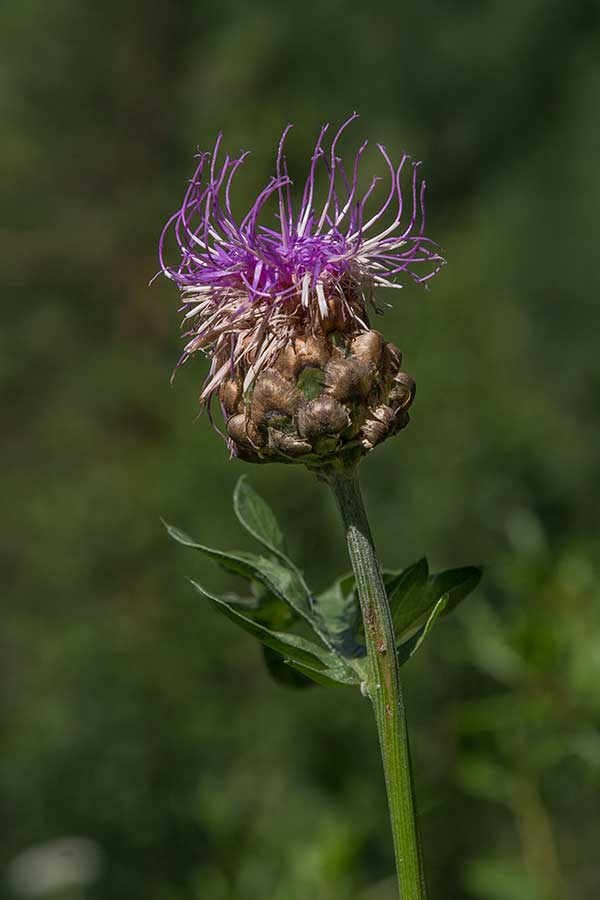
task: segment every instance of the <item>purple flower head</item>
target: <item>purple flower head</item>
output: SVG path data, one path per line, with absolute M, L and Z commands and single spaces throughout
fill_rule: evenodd
M 200 397 L 206 403 L 229 375 L 244 373 L 244 390 L 251 386 L 257 375 L 272 362 L 295 335 L 344 329 L 360 332 L 369 329 L 366 311 L 376 287 L 400 288 L 402 275 L 424 284 L 445 264 L 437 244 L 425 235 L 424 181 L 419 178 L 418 164 L 404 154 L 396 167 L 383 146 L 377 145 L 387 170 L 389 186 L 379 208 L 373 209 L 373 194 L 380 178 L 375 176 L 365 191 L 359 191 L 359 167 L 367 142 L 360 146 L 350 169 L 346 169 L 336 151 L 344 129 L 357 117 L 354 113 L 339 129 L 327 149 L 323 144 L 329 125 L 322 128 L 313 151 L 299 207 L 294 209 L 284 147 L 291 124 L 286 127 L 279 143 L 274 174 L 243 218 L 236 220 L 231 209 L 232 180 L 249 153 L 218 160 L 222 137 L 220 133 L 212 153 L 202 152 L 180 209 L 169 219 L 160 238 L 159 255 L 162 272 L 177 284 L 182 293 L 186 344 L 180 363 L 200 349 L 212 359 L 210 371 Z M 175 267 L 165 262 L 165 240 L 173 232 L 181 254 Z M 274 223 L 263 224 L 263 212 L 270 201 L 275 207 Z M 407 178 L 410 187 L 406 191 L 400 182 Z M 315 203 L 320 184 L 322 200 Z

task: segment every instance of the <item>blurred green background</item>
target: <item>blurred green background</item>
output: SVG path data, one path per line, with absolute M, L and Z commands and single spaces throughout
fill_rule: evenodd
M 268 679 L 256 644 L 204 606 L 183 578 L 191 573 L 216 589 L 236 584 L 166 538 L 160 515 L 214 546 L 249 546 L 231 511 L 231 490 L 242 471 L 275 507 L 296 559 L 317 589 L 347 568 L 341 529 L 326 490 L 301 468 L 251 467 L 229 459 L 196 406 L 205 363 L 192 362 L 168 385 L 180 348 L 177 291 L 163 279 L 150 288 L 159 228 L 180 200 L 197 145 L 208 148 L 221 127 L 229 150 L 255 150 L 238 182 L 240 200 L 248 200 L 272 171 L 274 145 L 286 121 L 298 123 L 288 146 L 291 170 L 301 177 L 319 124 L 363 114 L 346 143 L 349 153 L 366 136 L 425 160 L 430 231 L 446 248 L 449 264 L 428 293 L 408 286 L 378 324 L 402 349 L 419 391 L 410 428 L 374 453 L 363 467 L 364 489 L 382 559 L 387 566 L 402 567 L 426 552 L 434 568 L 475 562 L 487 566 L 483 586 L 404 671 L 432 900 L 595 900 L 600 894 L 600 609 L 598 551 L 600 391 L 597 224 L 600 205 L 600 14 L 593 0 L 458 0 L 314 2 L 24 0 L 3 7 L 1 35 L 3 328 L 2 341 L 4 511 L 0 782 L 1 896 L 165 900 L 390 900 L 396 896 L 382 779 L 370 709 L 358 693 L 318 689 L 289 693 Z M 98 876 L 86 886 L 64 888 L 43 867 L 63 836 L 87 838 Z M 40 844 L 42 856 L 18 856 Z

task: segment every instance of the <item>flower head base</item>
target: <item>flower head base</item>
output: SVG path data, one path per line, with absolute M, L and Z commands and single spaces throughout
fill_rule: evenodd
M 219 391 L 225 417 L 229 415 L 223 393 L 232 381 L 239 386 L 241 401 L 246 404 L 261 374 L 272 368 L 285 350 L 310 339 L 331 351 L 336 334 L 348 351 L 352 338 L 370 332 L 367 310 L 376 287 L 400 288 L 402 275 L 424 284 L 445 264 L 437 245 L 425 235 L 424 182 L 418 178 L 418 166 L 406 154 L 395 167 L 383 145 L 377 145 L 389 174 L 389 186 L 379 208 L 372 209 L 378 177 L 361 193 L 359 189 L 359 167 L 367 142 L 362 143 L 348 171 L 336 151 L 344 129 L 356 118 L 355 114 L 340 127 L 327 150 L 324 145 L 328 125 L 322 127 L 311 158 L 299 208 L 293 208 L 284 144 L 291 126 L 287 126 L 279 142 L 274 175 L 244 217 L 237 221 L 232 212 L 231 195 L 233 178 L 248 154 L 218 162 L 221 140 L 220 134 L 212 154 L 202 153 L 180 209 L 169 220 L 161 236 L 159 252 L 162 272 L 177 284 L 182 293 L 186 344 L 180 363 L 200 349 L 212 360 L 200 400 L 209 406 L 213 395 Z M 165 238 L 173 231 L 180 251 L 179 265 L 171 266 L 165 260 Z M 276 229 L 261 220 L 267 202 L 274 202 Z M 408 203 L 401 182 L 409 176 Z M 323 199 L 316 205 L 320 182 Z
M 397 347 L 384 341 L 379 332 L 368 330 L 350 337 L 337 333 L 334 340 L 325 335 L 294 338 L 269 369 L 260 372 L 250 393 L 244 395 L 241 382 L 235 377 L 226 380 L 219 391 L 227 421 L 227 429 L 231 445 L 237 456 L 252 462 L 300 462 L 312 468 L 317 468 L 342 457 L 356 461 L 388 437 L 403 429 L 409 422 L 408 410 L 414 398 L 415 385 L 412 379 L 400 370 L 402 356 Z

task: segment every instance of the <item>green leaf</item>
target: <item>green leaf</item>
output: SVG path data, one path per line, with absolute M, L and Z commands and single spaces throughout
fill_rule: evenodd
M 247 616 L 273 630 L 286 631 L 298 618 L 297 614 L 287 603 L 283 603 L 280 599 L 257 582 L 252 583 L 253 592 L 252 596 L 242 596 L 229 592 L 222 595 L 222 599 L 230 605 L 243 612 Z
M 262 557 L 255 557 L 254 562 L 256 578 L 281 599 L 289 604 L 314 627 L 314 617 L 312 612 L 313 602 L 307 587 L 296 571 L 285 566 L 275 560 Z
M 429 635 L 440 615 L 446 610 L 449 599 L 449 594 L 444 594 L 435 605 L 427 620 L 426 624 L 423 628 L 415 645 L 411 652 L 411 656 L 419 649 L 423 642 Z
M 209 599 L 216 609 L 264 644 L 275 650 L 285 657 L 318 669 L 323 669 L 327 668 L 337 661 L 336 657 L 325 649 L 298 635 L 284 632 L 275 632 L 242 614 L 222 598 L 210 592 L 191 579 L 191 583 L 198 592 Z
M 284 602 L 271 591 L 258 581 L 250 581 L 251 595 L 243 595 L 233 592 L 226 592 L 220 597 L 231 606 L 241 611 L 247 616 L 273 630 L 280 631 L 287 631 L 298 618 L 298 614 L 291 608 L 289 604 Z
M 346 665 L 333 653 L 296 634 L 272 631 L 240 613 L 222 598 L 208 591 L 196 582 L 190 579 L 195 589 L 209 600 L 216 609 L 256 638 L 267 647 L 281 655 L 286 663 L 303 675 L 320 684 L 335 686 L 342 684 L 357 685 L 360 681 L 362 676 Z
M 313 687 L 315 683 L 314 679 L 302 673 L 288 664 L 284 658 L 277 652 L 267 645 L 263 645 L 262 650 L 266 668 L 273 679 L 286 687 L 297 688 Z
M 232 553 L 221 551 L 199 544 L 182 530 L 163 522 L 168 533 L 174 540 L 183 545 L 199 551 L 217 563 L 227 571 L 240 575 L 250 580 L 256 580 L 254 560 L 257 558 L 252 555 L 239 551 Z
M 250 486 L 244 474 L 238 481 L 235 489 L 233 498 L 234 510 L 239 520 L 249 533 L 265 547 L 276 555 L 284 555 L 284 538 L 276 519 L 271 509 L 264 499 Z
M 448 595 L 448 600 L 443 614 L 448 614 L 467 596 L 477 587 L 484 571 L 479 567 L 467 566 L 444 571 L 431 576 L 429 580 L 428 592 L 433 604 L 443 595 Z
M 270 592 L 264 591 L 257 610 L 250 617 L 272 630 L 279 631 L 289 631 L 291 627 L 298 619 L 298 614 L 286 603 L 284 603 Z
M 251 581 L 257 581 L 282 601 L 290 604 L 296 611 L 310 622 L 312 605 L 310 595 L 302 580 L 296 572 L 274 560 L 239 551 L 232 553 L 217 550 L 198 543 L 179 529 L 164 523 L 169 535 L 183 545 L 199 551 L 228 571 L 242 576 Z
M 425 624 L 421 627 L 407 639 L 399 642 L 397 648 L 398 661 L 400 666 L 404 665 L 417 651 L 421 646 L 424 640 L 430 633 L 439 616 L 443 613 L 448 601 L 447 595 L 443 595 L 438 601 L 429 615 Z
M 404 665 L 411 657 L 424 632 L 425 626 L 422 626 L 410 637 L 397 645 L 397 654 L 398 662 L 400 666 Z
M 361 619 L 360 607 L 356 596 L 354 575 L 345 575 L 335 581 L 333 585 L 316 597 L 315 606 L 315 612 L 321 615 L 329 640 L 330 645 L 343 656 L 350 658 L 363 657 L 367 651 L 364 645 L 357 640 Z
M 397 633 L 400 638 L 397 649 L 399 664 L 403 665 L 420 647 L 431 632 L 439 617 L 448 613 L 477 586 L 481 578 L 482 570 L 477 567 L 463 567 L 438 573 L 428 578 L 425 590 L 421 587 L 413 596 L 412 601 L 406 602 L 406 622 L 421 610 L 411 627 L 403 629 L 408 638 L 403 640 L 402 633 L 398 629 Z M 416 585 L 422 582 L 423 568 L 418 581 L 412 575 L 409 581 Z M 417 566 L 422 566 L 423 559 L 410 569 L 415 570 Z M 427 615 L 426 622 L 418 627 L 424 616 Z M 394 620 L 396 625 L 397 612 L 394 612 Z M 400 609 L 405 605 L 403 599 Z
M 363 679 L 358 673 L 347 667 L 338 666 L 325 669 L 317 669 L 311 666 L 288 659 L 287 664 L 299 672 L 310 678 L 318 684 L 331 687 L 337 687 L 345 685 L 355 686 L 360 684 Z
M 395 631 L 398 638 L 408 633 L 417 626 L 435 602 L 428 596 L 426 591 L 429 571 L 426 558 L 422 558 L 418 562 L 406 569 L 390 581 L 387 586 L 389 601 L 393 619 Z
M 396 634 L 400 645 L 415 637 L 418 647 L 430 631 L 439 615 L 448 614 L 476 587 L 481 578 L 481 569 L 474 567 L 463 567 L 446 571 L 428 576 L 427 560 L 422 559 L 399 575 L 387 580 L 387 585 Z
M 180 543 L 202 553 L 226 570 L 242 576 L 251 581 L 258 582 L 278 599 L 291 607 L 293 611 L 303 618 L 329 647 L 334 647 L 321 614 L 315 607 L 315 601 L 301 575 L 292 564 L 286 565 L 275 559 L 258 556 L 240 551 L 233 553 L 219 551 L 198 543 L 179 529 L 164 523 L 169 534 Z

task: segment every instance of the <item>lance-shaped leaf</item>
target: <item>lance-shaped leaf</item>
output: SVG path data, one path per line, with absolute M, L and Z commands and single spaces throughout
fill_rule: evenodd
M 275 516 L 269 505 L 251 486 L 244 475 L 239 479 L 234 492 L 234 510 L 239 521 L 253 537 L 278 558 L 285 568 L 292 572 L 294 585 L 308 600 L 308 609 L 312 609 L 312 595 L 302 573 L 285 552 L 285 543 L 283 535 Z M 310 621 L 313 626 L 315 621 Z
M 403 665 L 414 655 L 431 632 L 437 620 L 446 608 L 448 601 L 448 595 L 443 595 L 435 604 L 428 617 L 425 624 L 420 627 L 407 639 L 399 643 L 397 647 L 398 659 L 399 665 Z
M 427 562 L 424 558 L 388 582 L 389 599 L 397 638 L 402 642 L 404 638 L 411 637 L 420 626 L 424 626 L 442 597 L 446 598 L 444 604 L 439 607 L 436 616 L 448 613 L 477 586 L 481 578 L 481 570 L 476 567 L 465 567 L 449 570 L 429 576 Z
M 251 487 L 245 476 L 241 476 L 237 483 L 233 497 L 234 510 L 239 520 L 249 533 L 267 549 L 274 554 L 283 558 L 287 561 L 284 550 L 284 538 L 273 512 L 264 499 Z
M 428 612 L 435 602 L 428 596 L 426 591 L 429 571 L 426 558 L 422 558 L 416 563 L 405 570 L 391 580 L 387 586 L 389 601 L 393 619 L 395 631 L 398 638 L 414 629 Z
M 425 625 L 419 635 L 419 637 L 414 647 L 411 652 L 411 656 L 419 649 L 423 642 L 429 635 L 439 617 L 447 608 L 449 600 L 449 594 L 444 594 L 437 602 L 434 606 L 429 616 Z
M 325 642 L 329 643 L 327 632 L 323 627 L 321 616 L 315 613 L 313 600 L 308 589 L 296 570 L 285 565 L 275 559 L 258 556 L 240 551 L 234 553 L 221 551 L 200 544 L 179 529 L 164 523 L 170 536 L 183 545 L 196 550 L 216 562 L 226 570 L 261 584 L 281 601 L 290 605 L 294 611 L 304 618 Z
M 252 582 L 253 593 L 248 596 L 242 596 L 236 593 L 228 592 L 222 595 L 223 600 L 250 618 L 273 630 L 280 631 L 289 630 L 290 626 L 298 619 L 298 615 L 288 604 L 283 602 L 271 592 L 266 589 L 260 584 Z
M 421 626 L 415 633 L 408 638 L 397 645 L 397 652 L 398 662 L 400 666 L 404 665 L 411 657 L 424 632 L 425 626 Z
M 249 533 L 267 549 L 275 555 L 288 567 L 296 573 L 306 590 L 310 594 L 302 573 L 285 552 L 285 540 L 276 518 L 272 510 L 265 500 L 252 488 L 244 475 L 239 479 L 234 492 L 234 510 L 239 520 Z
M 420 617 L 413 621 L 413 625 L 404 630 L 405 639 L 402 639 L 402 632 L 398 630 L 398 654 L 399 664 L 403 665 L 421 646 L 430 633 L 439 617 L 452 611 L 478 584 L 482 575 L 482 570 L 477 567 L 463 567 L 449 570 L 430 576 L 423 590 L 422 577 L 417 580 L 413 577 L 408 580 L 414 584 L 421 584 L 420 590 L 413 595 L 413 602 L 406 603 L 406 622 L 420 611 Z M 395 610 L 394 618 L 396 624 L 398 614 Z M 422 625 L 424 616 L 428 616 Z M 398 621 L 402 628 L 402 619 Z M 413 569 L 424 561 L 420 561 Z
M 240 575 L 249 580 L 262 580 L 256 576 L 255 556 L 241 551 L 230 553 L 214 549 L 200 544 L 180 529 L 163 521 L 164 526 L 171 537 L 179 543 L 202 553 L 214 561 L 227 571 Z
M 218 596 L 208 591 L 196 582 L 190 579 L 195 589 L 209 600 L 216 609 L 256 638 L 264 645 L 279 654 L 287 664 L 316 683 L 332 686 L 343 684 L 351 685 L 360 683 L 360 675 L 341 661 L 335 654 L 298 635 L 285 632 L 275 632 L 248 618 Z M 271 664 L 268 666 L 273 675 L 273 661 L 271 657 Z
M 314 679 L 303 674 L 289 664 L 278 652 L 263 644 L 262 648 L 265 665 L 269 673 L 274 680 L 286 687 L 290 687 L 296 689 L 310 687 L 314 687 L 315 683 Z
M 293 668 L 318 684 L 331 687 L 337 687 L 346 685 L 355 686 L 360 684 L 363 679 L 361 675 L 349 667 L 338 665 L 338 666 L 325 669 L 317 669 L 311 666 L 289 659 L 286 663 Z
M 327 668 L 337 663 L 337 657 L 329 651 L 298 635 L 285 632 L 276 632 L 269 629 L 240 612 L 228 603 L 221 597 L 207 590 L 191 578 L 190 580 L 195 589 L 209 600 L 215 608 L 236 624 L 267 646 L 278 652 L 287 659 L 310 666 L 318 670 Z
M 346 575 L 336 580 L 332 586 L 317 596 L 315 602 L 315 612 L 321 616 L 329 638 L 328 643 L 341 655 L 348 658 L 355 658 L 365 656 L 366 648 L 358 639 L 361 618 L 360 609 L 356 595 L 354 577 Z
M 319 669 L 285 658 L 267 646 L 263 644 L 263 654 L 268 671 L 275 680 L 287 687 L 302 688 L 309 686 L 320 685 L 330 687 L 353 686 L 361 683 L 362 677 L 349 668 L 341 666 L 325 669 Z
M 438 573 L 430 577 L 428 587 L 428 592 L 434 604 L 441 596 L 447 595 L 447 602 L 443 612 L 448 614 L 467 596 L 478 586 L 482 576 L 482 568 L 473 566 L 468 566 L 448 570 Z
M 256 581 L 250 581 L 250 594 L 242 595 L 238 593 L 229 591 L 221 595 L 223 600 L 249 617 L 273 630 L 287 630 L 297 620 L 298 615 L 288 604 L 283 602 L 262 584 Z

